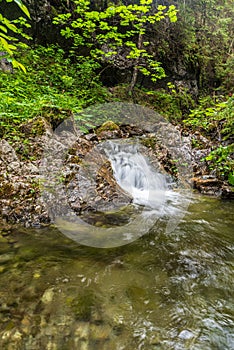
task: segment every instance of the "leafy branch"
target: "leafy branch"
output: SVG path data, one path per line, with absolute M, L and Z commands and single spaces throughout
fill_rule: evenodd
M 122 51 L 124 58 L 120 61 L 125 63 L 125 67 L 120 67 L 126 69 L 132 66 L 133 70 L 129 91 L 132 92 L 137 80 L 138 72 L 148 76 L 154 81 L 163 77 L 165 77 L 165 73 L 159 62 L 156 61 L 154 55 L 148 51 L 149 42 L 145 40 L 146 31 L 148 26 L 153 26 L 159 21 L 168 18 L 171 23 L 177 21 L 177 8 L 173 5 L 167 7 L 160 4 L 155 11 L 153 5 L 153 0 L 140 0 L 140 4 L 121 5 L 111 4 L 101 12 L 91 10 L 91 4 L 89 0 L 73 1 L 76 4 L 75 15 L 71 13 L 61 14 L 54 18 L 53 23 L 62 26 L 61 33 L 65 38 L 72 40 L 74 49 L 82 47 L 86 47 L 90 56 L 98 61 L 116 64 Z
M 25 73 L 26 71 L 24 65 L 17 61 L 14 57 L 15 52 L 16 52 L 19 45 L 19 40 L 14 36 L 14 34 L 18 35 L 19 33 L 23 38 L 30 39 L 22 30 L 18 25 L 25 27 L 30 27 L 25 18 L 21 17 L 13 21 L 9 20 L 0 13 L 0 50 L 5 53 L 5 57 L 12 63 L 13 67 L 22 69 Z M 21 0 L 7 0 L 7 2 L 15 2 L 26 16 L 30 18 L 29 12 L 26 6 L 22 2 Z M 13 35 L 9 34 L 11 31 Z

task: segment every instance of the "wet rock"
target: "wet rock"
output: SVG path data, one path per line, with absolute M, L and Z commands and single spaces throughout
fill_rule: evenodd
M 98 141 L 98 138 L 96 134 L 95 133 L 92 133 L 85 135 L 85 139 L 88 141 Z
M 220 195 L 221 193 L 221 187 L 222 183 L 220 180 L 213 176 L 207 175 L 203 175 L 205 176 L 192 178 L 193 184 L 194 184 L 194 188 L 198 190 L 203 194 L 212 195 Z
M 24 315 L 23 319 L 21 321 L 21 328 L 24 334 L 29 334 L 30 332 L 31 325 L 32 321 L 30 317 L 26 315 Z
M 221 198 L 224 199 L 230 200 L 234 200 L 234 187 L 229 186 L 227 185 L 223 185 L 221 189 Z
M 6 269 L 4 266 L 0 266 L 0 273 L 3 273 Z
M 3 223 L 0 222 L 4 228 L 1 230 L 0 231 L 1 235 L 4 237 L 10 235 L 12 227 L 13 226 L 4 221 Z M 10 202 L 8 201 L 4 202 L 7 204 L 5 205 L 9 205 Z
M 57 344 L 51 341 L 49 341 L 46 347 L 47 350 L 57 350 L 58 348 Z
M 0 244 L 8 243 L 8 239 L 4 237 L 1 235 L 0 236 Z
M 54 291 L 53 288 L 48 289 L 46 290 L 41 298 L 42 303 L 47 304 L 51 303 L 53 299 L 54 295 Z
M 97 324 L 95 325 L 99 325 L 103 323 L 103 319 L 100 311 L 96 309 L 95 308 L 91 314 L 91 319 L 92 323 Z
M 89 348 L 89 338 L 90 328 L 89 330 L 90 324 L 87 322 L 79 322 L 75 327 L 75 329 L 73 335 L 74 340 L 73 345 L 75 348 L 83 350 L 88 350 Z
M 117 183 L 113 175 L 113 171 L 110 162 L 101 154 L 99 150 L 94 149 L 85 157 L 76 175 L 67 183 L 67 196 L 72 209 L 77 212 L 91 211 L 102 210 L 102 208 L 109 209 L 122 206 L 123 205 L 131 202 L 132 198 L 124 191 L 120 187 Z
M 8 243 L 12 245 L 16 243 L 17 243 L 17 239 L 15 238 L 10 238 L 9 240 L 8 238 Z
M 11 332 L 11 336 L 10 336 L 12 341 L 15 342 L 20 342 L 23 336 L 23 335 L 20 331 L 16 329 L 17 330 L 15 330 Z
M 159 334 L 155 334 L 149 339 L 149 343 L 150 345 L 154 345 L 156 348 L 156 350 L 158 346 L 159 348 L 159 350 L 162 344 L 162 339 L 161 339 Z
M 127 138 L 136 136 L 140 136 L 144 135 L 144 130 L 134 125 L 121 125 L 120 128 L 122 132 L 122 137 Z M 146 127 L 144 126 L 143 126 L 144 128 Z
M 194 338 L 194 336 L 193 332 L 192 332 L 188 330 L 184 330 L 182 331 L 181 331 L 178 337 L 181 339 L 186 340 L 188 340 Z

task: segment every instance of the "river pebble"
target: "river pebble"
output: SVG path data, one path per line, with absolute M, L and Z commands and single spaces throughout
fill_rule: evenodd
M 181 339 L 188 340 L 193 338 L 194 336 L 193 332 L 192 332 L 188 330 L 184 330 L 180 332 L 179 337 Z
M 46 290 L 41 298 L 41 300 L 44 304 L 48 304 L 52 302 L 54 294 L 54 292 L 53 288 L 48 289 Z

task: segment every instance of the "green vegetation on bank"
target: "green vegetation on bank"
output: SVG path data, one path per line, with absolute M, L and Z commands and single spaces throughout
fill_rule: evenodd
M 199 131 L 214 142 L 214 146 L 211 152 L 204 159 L 208 164 L 209 169 L 215 173 L 219 177 L 227 180 L 232 185 L 234 185 L 234 96 L 231 95 L 227 97 L 221 96 L 212 97 L 208 96 L 201 98 L 198 105 L 195 109 L 191 110 L 189 116 L 183 121 L 185 125 L 190 127 L 195 131 Z
M 27 68 L 27 75 L 20 71 L 18 71 L 13 74 L 0 72 L 0 97 L 1 101 L 0 108 L 0 115 L 1 137 L 13 135 L 17 136 L 21 124 L 32 118 L 42 115 L 43 111 L 45 107 L 56 108 L 77 113 L 83 108 L 96 103 L 101 103 L 107 100 L 108 96 L 107 90 L 101 84 L 96 70 L 100 66 L 91 60 L 82 59 L 77 58 L 76 62 L 72 62 L 70 58 L 66 58 L 63 50 L 54 46 L 49 47 L 40 47 L 26 51 L 20 56 L 20 60 Z

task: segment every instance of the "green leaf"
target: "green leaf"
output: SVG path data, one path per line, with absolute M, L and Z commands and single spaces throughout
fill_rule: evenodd
M 30 14 L 27 8 L 22 2 L 21 0 L 14 0 L 14 1 L 26 15 L 29 19 L 30 18 Z
M 234 173 L 231 173 L 230 171 L 228 178 L 229 183 L 233 186 L 234 186 Z
M 0 45 L 2 46 L 3 50 L 7 52 L 9 55 L 13 55 L 12 49 L 11 48 L 7 41 L 2 37 L 0 35 Z
M 18 60 L 13 59 L 12 62 L 13 67 L 15 68 L 19 68 L 25 73 L 26 73 L 26 69 L 24 65 L 17 61 Z
M 4 26 L 0 25 L 0 29 L 4 32 L 7 33 L 7 28 Z

